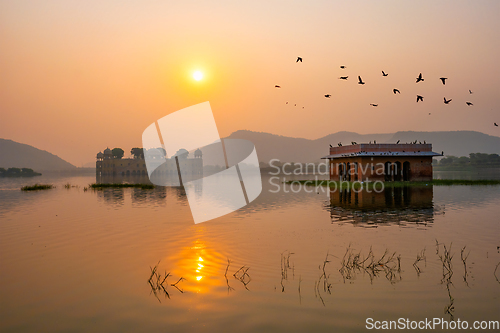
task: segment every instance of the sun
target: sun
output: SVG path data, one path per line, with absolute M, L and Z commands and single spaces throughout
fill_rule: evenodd
M 193 74 L 193 78 L 197 81 L 199 81 L 203 79 L 203 73 L 200 71 L 195 71 Z

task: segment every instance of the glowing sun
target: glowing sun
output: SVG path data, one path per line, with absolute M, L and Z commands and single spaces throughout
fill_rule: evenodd
M 199 81 L 203 79 L 203 73 L 200 71 L 195 71 L 193 74 L 193 78 L 197 81 Z

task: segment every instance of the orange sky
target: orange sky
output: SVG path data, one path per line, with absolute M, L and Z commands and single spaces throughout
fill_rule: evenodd
M 229 1 L 210 2 L 202 1 L 82 1 L 0 1 L 0 137 L 28 144 L 51 152 L 78 166 L 93 161 L 96 153 L 107 147 L 122 147 L 127 153 L 133 146 L 141 146 L 142 131 L 155 120 L 182 108 L 205 101 L 210 101 L 221 137 L 243 129 L 314 139 L 342 130 L 363 133 L 395 132 L 401 130 L 475 130 L 500 137 L 500 130 L 493 122 L 500 123 L 500 19 L 500 1 L 315 1 L 256 1 L 246 4 Z M 192 80 L 192 73 L 198 69 L 206 76 L 200 83 Z M 426 81 L 416 84 L 415 79 L 421 71 Z M 415 103 L 417 93 L 424 96 L 424 103 Z M 363 87 L 355 82 L 358 74 L 366 83 Z M 438 79 L 442 76 L 449 78 L 445 87 Z M 449 105 L 444 105 L 443 97 L 454 99 Z M 294 63 L 297 56 L 303 57 L 304 63 Z M 402 95 L 393 95 L 392 88 L 398 88 Z M 350 76 L 347 81 L 338 80 L 338 76 Z M 472 101 L 475 105 L 467 108 L 466 101 Z M 390 75 L 382 78 L 381 69 Z

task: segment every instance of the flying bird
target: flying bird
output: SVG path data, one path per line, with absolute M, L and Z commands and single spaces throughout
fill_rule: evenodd
M 467 101 L 466 104 L 469 106 L 473 105 L 473 103 Z
M 384 77 L 387 76 L 389 75 L 387 74 L 383 71 L 382 70 L 382 74 Z
M 339 77 L 339 79 L 346 80 L 348 79 L 348 76 L 342 76 L 344 77 Z
M 347 68 L 343 65 L 339 67 L 342 69 L 344 69 Z
M 300 62 L 298 61 L 302 62 L 304 60 L 300 57 L 297 57 L 297 58 L 296 62 Z
M 474 94 L 473 93 L 470 89 L 469 92 L 470 94 Z
M 288 101 L 285 103 L 288 104 Z
M 282 88 L 278 85 L 275 85 L 275 88 Z
M 393 89 L 393 92 L 394 94 L 399 93 L 400 95 L 400 91 L 397 89 Z
M 361 77 L 359 75 L 358 78 L 358 82 L 359 80 L 358 84 L 362 84 L 362 85 L 366 83 L 364 82 L 363 82 Z
M 326 94 L 324 95 L 326 98 L 330 98 L 331 96 L 331 94 Z
M 447 101 L 445 97 L 444 96 L 444 103 L 446 104 L 450 104 L 448 103 L 452 101 L 452 99 L 448 100 Z
M 423 101 L 423 96 L 417 95 L 417 99 L 416 102 L 418 103 L 420 101 L 424 102 Z
M 422 77 L 422 73 L 420 73 L 418 77 L 416 79 L 416 83 L 421 82 L 419 81 L 424 81 L 424 79 Z
M 333 147 L 330 143 L 330 148 L 334 148 Z
M 499 126 L 495 121 L 494 126 L 498 127 Z
M 442 77 L 440 79 L 442 82 L 444 86 L 445 84 L 445 80 L 448 78 Z
M 374 104 L 372 103 L 369 105 L 376 107 L 378 106 L 378 104 Z
M 400 140 L 399 140 L 395 143 L 398 144 L 399 144 Z

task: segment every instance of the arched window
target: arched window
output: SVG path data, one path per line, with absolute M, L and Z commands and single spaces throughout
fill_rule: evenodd
M 384 180 L 387 181 L 391 181 L 393 180 L 392 175 L 392 166 L 391 162 L 386 161 L 384 165 Z
M 403 181 L 410 181 L 411 177 L 411 173 L 410 162 L 406 161 L 403 164 Z
M 401 162 L 398 161 L 393 164 L 394 171 L 393 173 L 394 177 L 394 181 L 401 181 L 402 179 L 402 167 Z

